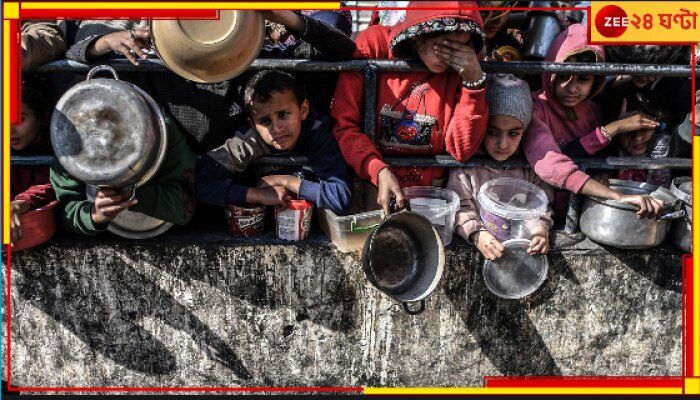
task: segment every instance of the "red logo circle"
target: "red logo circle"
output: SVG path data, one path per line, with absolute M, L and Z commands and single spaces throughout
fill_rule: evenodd
M 629 21 L 626 12 L 620 7 L 613 5 L 607 5 L 598 12 L 595 19 L 595 25 L 600 34 L 606 37 L 613 38 L 621 36 L 626 31 Z

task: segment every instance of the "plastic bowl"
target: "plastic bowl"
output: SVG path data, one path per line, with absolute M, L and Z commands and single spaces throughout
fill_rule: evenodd
M 425 216 L 434 226 L 439 233 L 445 246 L 450 245 L 453 234 L 456 214 L 459 209 L 460 202 L 459 197 L 456 193 L 450 190 L 429 186 L 415 186 L 402 189 L 403 193 L 410 203 L 411 211 Z
M 11 247 L 12 251 L 14 252 L 23 250 L 37 246 L 49 240 L 56 233 L 55 208 L 58 202 L 54 200 L 47 205 L 27 212 L 19 216 L 20 222 L 23 232 L 22 238 Z
M 480 207 L 479 211 L 482 223 L 489 232 L 500 241 L 519 238 L 530 239 L 529 231 L 536 225 L 540 217 L 547 211 L 548 200 L 545 192 L 535 185 L 524 180 L 515 178 L 495 178 L 482 185 L 478 195 Z

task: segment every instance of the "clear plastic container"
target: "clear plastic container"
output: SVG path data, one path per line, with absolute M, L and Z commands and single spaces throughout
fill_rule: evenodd
M 370 233 L 375 230 L 382 220 L 383 210 L 375 210 L 347 216 L 339 216 L 327 209 L 319 209 L 318 215 L 320 227 L 341 252 L 350 252 L 362 249 Z
M 456 212 L 458 211 L 460 203 L 459 196 L 453 191 L 430 186 L 415 186 L 402 189 L 409 202 L 412 211 L 422 215 L 429 219 L 439 233 L 445 246 L 451 243 L 454 228 Z
M 511 239 L 530 239 L 532 230 L 538 223 L 541 216 L 547 211 L 548 200 L 544 191 L 532 183 L 516 178 L 495 178 L 482 185 L 478 195 L 478 199 L 480 206 L 480 217 L 485 228 L 498 240 L 502 242 Z

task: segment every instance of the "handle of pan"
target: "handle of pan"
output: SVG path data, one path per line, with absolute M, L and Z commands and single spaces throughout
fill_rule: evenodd
M 104 71 L 110 72 L 113 76 L 115 80 L 119 80 L 118 74 L 117 73 L 115 69 L 110 66 L 106 65 L 98 65 L 90 70 L 87 75 L 86 80 L 90 80 L 96 73 Z
M 410 302 L 403 302 L 403 307 L 406 313 L 410 315 L 418 315 L 422 313 L 425 309 L 425 300 L 419 300 L 419 305 L 417 309 L 413 309 L 409 306 L 412 304 L 416 304 L 416 302 L 408 303 Z
M 666 220 L 677 219 L 682 218 L 686 216 L 686 214 L 684 210 L 679 210 L 664 214 L 658 217 L 659 220 Z

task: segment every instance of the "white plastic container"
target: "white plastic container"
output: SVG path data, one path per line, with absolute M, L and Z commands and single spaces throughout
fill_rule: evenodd
M 458 211 L 460 202 L 459 197 L 456 193 L 450 190 L 429 186 L 415 186 L 402 189 L 409 202 L 412 211 L 422 215 L 429 219 L 439 233 L 445 246 L 451 243 L 454 228 L 456 212 Z
M 320 227 L 341 252 L 350 252 L 362 249 L 370 233 L 375 230 L 382 220 L 383 210 L 377 210 L 346 216 L 339 216 L 327 209 L 319 209 L 318 214 Z
M 547 211 L 548 200 L 544 191 L 535 185 L 524 180 L 513 178 L 495 178 L 482 185 L 478 195 L 478 199 L 480 206 L 480 217 L 485 228 L 498 240 L 502 242 L 512 239 L 530 239 L 532 231 L 539 222 L 540 217 Z

